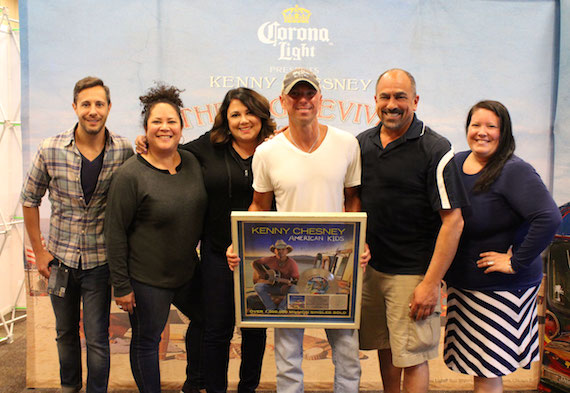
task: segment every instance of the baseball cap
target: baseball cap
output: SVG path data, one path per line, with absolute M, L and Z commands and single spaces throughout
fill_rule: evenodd
M 309 70 L 304 68 L 297 68 L 287 73 L 283 81 L 282 94 L 288 94 L 295 85 L 299 82 L 304 81 L 310 84 L 318 91 L 320 91 L 320 86 L 318 81 L 316 75 Z

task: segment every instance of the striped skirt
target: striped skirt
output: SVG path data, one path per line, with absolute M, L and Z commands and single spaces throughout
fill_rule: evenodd
M 539 344 L 537 306 L 538 285 L 524 290 L 508 291 L 483 291 L 463 290 L 452 287 L 448 288 L 447 309 L 447 320 L 445 332 L 444 361 L 450 370 L 464 374 L 490 378 L 506 375 L 520 368 L 530 368 L 531 362 L 539 360 Z

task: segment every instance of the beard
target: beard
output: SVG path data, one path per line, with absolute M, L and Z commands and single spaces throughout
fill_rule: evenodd
M 88 122 L 83 120 L 79 120 L 79 123 L 81 127 L 85 132 L 87 134 L 93 136 L 98 134 L 103 130 L 105 129 L 105 120 L 107 119 L 102 119 L 102 121 L 96 126 L 90 126 Z

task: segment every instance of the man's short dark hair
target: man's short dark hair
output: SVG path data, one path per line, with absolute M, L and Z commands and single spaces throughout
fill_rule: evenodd
M 102 86 L 105 92 L 108 104 L 112 103 L 111 102 L 110 95 L 110 91 L 109 89 L 100 78 L 95 77 L 89 76 L 78 81 L 75 85 L 73 92 L 73 102 L 77 104 L 77 98 L 79 93 L 84 90 L 90 88 L 97 86 Z
M 388 70 L 387 70 L 380 75 L 378 79 L 376 85 L 376 89 L 378 85 L 383 76 L 388 73 L 394 71 L 400 71 L 404 73 L 409 79 L 411 83 L 412 90 L 415 96 L 417 94 L 416 89 L 416 84 L 415 79 L 411 73 L 405 70 L 398 68 L 393 68 Z

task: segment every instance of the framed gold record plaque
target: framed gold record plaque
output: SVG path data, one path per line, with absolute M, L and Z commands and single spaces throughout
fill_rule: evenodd
M 366 229 L 366 213 L 292 213 L 270 212 L 231 212 L 233 248 L 241 260 L 234 273 L 236 322 L 239 327 L 300 327 L 359 328 L 362 281 L 362 270 L 359 264 L 359 255 L 363 252 Z

